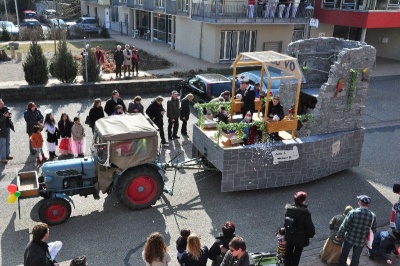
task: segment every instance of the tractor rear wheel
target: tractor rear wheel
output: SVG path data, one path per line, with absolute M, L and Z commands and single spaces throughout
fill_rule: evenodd
M 41 221 L 48 224 L 49 225 L 56 225 L 64 223 L 70 216 L 71 214 L 71 207 L 70 203 L 66 200 L 61 198 L 48 198 L 50 199 L 45 199 L 42 204 L 39 208 L 39 217 Z
M 147 208 L 155 204 L 160 197 L 163 191 L 164 184 L 163 180 L 161 176 L 156 170 L 151 167 L 147 166 L 141 166 L 132 168 L 123 173 L 118 182 L 117 187 L 117 195 L 119 199 L 123 204 L 129 208 L 137 210 Z

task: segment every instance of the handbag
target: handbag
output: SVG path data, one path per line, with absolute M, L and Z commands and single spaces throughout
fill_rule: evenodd
M 85 120 L 85 124 L 89 125 L 89 127 L 93 127 L 94 126 L 89 117 L 89 116 L 88 114 Z

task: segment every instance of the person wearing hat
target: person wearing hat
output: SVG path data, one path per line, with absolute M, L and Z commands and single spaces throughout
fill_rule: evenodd
M 255 93 L 254 89 L 249 83 L 249 76 L 245 75 L 241 75 L 237 78 L 240 84 L 240 90 L 241 91 L 236 94 L 241 94 L 241 101 L 243 102 L 242 109 L 242 113 L 243 119 L 249 110 L 252 115 L 255 111 L 255 102 L 254 104 L 255 97 Z
M 171 94 L 171 98 L 167 101 L 167 107 L 168 127 L 168 138 L 169 140 L 178 139 L 180 138 L 177 134 L 179 126 L 179 119 L 180 103 L 178 97 L 178 93 L 175 89 Z
M 193 95 L 192 94 L 188 94 L 181 100 L 180 117 L 180 118 L 182 122 L 181 131 L 181 135 L 184 137 L 188 137 L 187 128 L 187 122 L 189 118 L 190 112 L 190 103 L 191 103 L 193 99 Z
M 389 255 L 392 251 L 395 255 L 399 256 L 399 254 L 396 248 L 395 243 L 400 240 L 400 229 L 393 229 L 395 230 L 383 231 L 379 231 L 374 235 L 374 239 L 372 245 L 372 249 L 368 249 L 368 255 L 371 260 L 374 260 L 376 255 L 380 257 L 384 258 L 387 263 L 388 264 L 392 264 L 392 260 L 389 257 Z
M 342 242 L 340 240 L 340 242 L 335 239 L 336 234 L 339 229 L 340 226 L 344 220 L 347 214 L 353 209 L 351 206 L 347 206 L 342 214 L 335 215 L 330 221 L 329 226 L 330 231 L 329 236 L 325 243 L 323 248 L 320 254 L 320 256 L 322 260 L 327 262 L 327 264 L 337 264 L 339 259 L 339 257 L 341 250 L 341 246 Z
M 351 249 L 353 249 L 352 259 L 350 265 L 355 266 L 359 265 L 359 260 L 362 250 L 366 243 L 366 238 L 371 229 L 375 234 L 376 230 L 376 218 L 375 214 L 368 209 L 369 205 L 371 202 L 371 198 L 366 195 L 361 195 L 357 197 L 358 201 L 359 208 L 350 211 L 344 220 L 339 229 L 336 235 L 336 240 L 341 242 L 343 238 L 342 248 L 339 259 L 339 266 L 346 266 L 347 258 Z
M 390 220 L 390 227 L 398 229 L 400 229 L 400 197 L 399 200 L 393 205 L 392 212 Z M 394 184 L 393 187 L 393 192 L 399 195 L 400 195 L 400 184 Z

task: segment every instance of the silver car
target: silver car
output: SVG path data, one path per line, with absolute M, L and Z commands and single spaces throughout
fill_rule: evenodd
M 12 35 L 18 35 L 19 33 L 19 27 L 15 26 L 12 22 L 6 21 L 0 21 L 0 34 L 2 34 L 3 28 L 4 26 L 8 32 Z

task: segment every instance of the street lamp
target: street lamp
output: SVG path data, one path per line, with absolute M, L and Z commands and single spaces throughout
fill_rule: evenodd
M 313 18 L 314 12 L 314 7 L 310 4 L 305 8 L 306 10 L 306 34 L 305 39 L 309 39 L 310 35 L 310 23 L 312 16 Z

